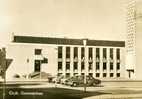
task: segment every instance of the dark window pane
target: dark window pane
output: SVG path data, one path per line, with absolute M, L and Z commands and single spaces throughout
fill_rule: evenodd
M 120 63 L 117 63 L 117 70 L 120 70 Z
M 78 48 L 76 46 L 74 49 L 74 58 L 78 57 Z
M 100 49 L 98 48 L 96 48 L 96 58 L 100 58 Z
M 110 70 L 113 70 L 113 63 L 110 63 Z
M 120 58 L 120 49 L 117 49 L 116 52 L 116 56 L 119 61 Z
M 91 60 L 93 56 L 92 52 L 92 48 L 89 48 L 89 54 L 88 58 L 90 59 L 91 57 Z
M 113 48 L 110 48 L 110 58 L 113 59 Z
M 103 70 L 104 70 L 108 69 L 106 67 L 106 63 L 103 63 Z
M 110 77 L 113 77 L 113 73 L 110 73 Z
M 70 47 L 66 47 L 66 58 L 70 58 Z
M 103 77 L 106 77 L 108 75 L 105 73 L 103 73 Z
M 100 73 L 96 73 L 96 77 L 100 77 Z
M 100 63 L 98 62 L 96 62 L 96 70 L 99 70 L 100 68 Z
M 62 71 L 62 62 L 58 62 L 58 70 L 60 70 L 61 69 Z
M 74 62 L 74 70 L 78 69 L 78 63 L 76 62 Z
M 43 50 L 39 49 L 35 49 L 35 55 L 41 55 L 41 51 Z
M 41 60 L 35 60 L 34 67 L 34 71 L 36 72 L 40 72 L 40 70 Z
M 66 70 L 69 70 L 70 68 L 70 62 L 66 62 Z
M 117 77 L 120 77 L 120 73 L 117 73 Z
M 106 58 L 107 54 L 106 52 L 106 48 L 103 48 L 103 58 Z
M 81 59 L 84 58 L 85 54 L 85 50 L 83 46 L 81 49 Z
M 62 58 L 62 47 L 60 45 L 58 48 L 58 58 Z
M 84 70 L 85 68 L 84 62 L 81 62 L 81 70 Z

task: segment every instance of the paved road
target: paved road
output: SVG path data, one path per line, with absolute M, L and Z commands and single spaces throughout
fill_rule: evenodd
M 119 82 L 103 83 L 105 85 L 102 87 L 87 87 L 87 93 L 84 93 L 83 90 L 85 88 L 81 87 L 73 87 L 57 84 L 57 85 L 50 83 L 45 82 L 41 83 L 37 83 L 32 84 L 34 83 L 27 84 L 29 83 L 23 83 L 9 84 L 7 87 L 7 93 L 8 95 L 10 90 L 14 91 L 14 92 L 18 90 L 19 93 L 21 90 L 25 90 L 31 92 L 33 92 L 40 89 L 40 92 L 44 94 L 43 97 L 43 99 L 48 96 L 53 97 L 49 99 L 54 99 L 53 95 L 56 96 L 56 92 L 61 97 L 57 97 L 60 99 L 64 99 L 65 97 L 67 98 L 72 97 L 72 99 L 106 99 L 142 99 L 142 82 Z M 15 99 L 18 96 L 11 96 Z M 34 97 L 35 98 L 31 98 L 34 96 L 32 96 L 29 98 L 32 99 L 37 99 Z M 17 99 L 25 99 L 23 98 L 19 97 Z M 8 99 L 12 99 L 11 97 Z M 1 91 L 2 93 L 2 90 Z

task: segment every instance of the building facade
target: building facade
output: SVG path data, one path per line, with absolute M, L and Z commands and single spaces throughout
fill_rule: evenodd
M 66 77 L 76 75 L 91 75 L 94 77 L 102 79 L 111 79 L 128 78 L 126 77 L 125 56 L 125 42 L 123 41 L 116 41 L 98 40 L 80 39 L 58 38 L 41 37 L 23 36 L 14 36 L 13 41 L 8 46 L 7 53 L 13 60 L 13 61 L 10 67 L 8 68 L 7 73 L 7 78 L 11 78 L 15 74 L 24 75 L 28 75 L 33 72 L 44 72 L 49 73 L 53 75 L 65 75 Z
M 127 75 L 129 75 L 129 78 L 134 79 L 136 79 L 141 80 L 142 78 L 141 74 L 142 68 L 141 64 L 142 64 L 141 60 L 142 56 L 142 49 L 141 45 L 142 39 L 142 9 L 141 11 L 142 7 L 142 1 L 140 0 L 129 0 L 129 2 L 127 8 L 127 31 L 126 48 L 126 61 L 127 73 L 128 71 Z

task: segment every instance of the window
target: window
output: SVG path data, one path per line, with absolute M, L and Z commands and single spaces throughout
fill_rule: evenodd
M 107 54 L 106 49 L 107 48 L 103 48 L 103 58 L 107 59 L 106 58 Z
M 100 68 L 100 63 L 98 62 L 96 62 L 96 70 L 99 70 Z
M 40 72 L 41 60 L 35 60 L 34 65 L 34 71 L 36 72 Z
M 110 70 L 113 70 L 113 63 L 111 61 L 110 66 Z
M 59 78 L 62 74 L 63 73 L 58 73 L 57 75 Z
M 76 47 L 74 47 L 74 58 L 77 58 L 78 56 L 78 48 Z
M 66 62 L 66 70 L 69 70 L 70 68 L 70 62 Z
M 81 73 L 82 76 L 84 76 L 84 73 Z
M 66 77 L 70 77 L 70 73 L 66 73 Z
M 96 77 L 100 77 L 100 73 L 96 73 Z
M 105 73 L 103 73 L 103 77 L 106 77 L 108 75 Z
M 81 70 L 84 70 L 85 68 L 84 62 L 81 62 Z
M 78 63 L 76 62 L 74 62 L 74 70 L 77 70 L 78 68 Z
M 103 65 L 103 70 L 104 70 L 108 69 L 106 67 L 106 62 L 104 62 Z
M 92 70 L 93 65 L 92 67 L 93 63 L 91 62 L 89 62 L 89 70 Z
M 118 61 L 120 58 L 120 49 L 116 49 L 116 55 Z
M 60 45 L 58 48 L 58 58 L 62 58 L 62 47 Z
M 79 74 L 77 73 L 72 74 L 75 76 Z
M 116 76 L 119 77 L 120 77 L 120 73 L 117 73 Z
M 58 70 L 62 70 L 62 62 L 58 62 Z
M 70 47 L 66 47 L 66 58 L 70 58 Z
M 110 77 L 113 77 L 113 73 L 110 73 Z
M 113 48 L 110 48 L 110 58 L 113 59 Z
M 83 46 L 81 49 L 81 58 L 82 60 L 85 56 L 85 50 Z
M 88 75 L 92 77 L 93 75 L 93 73 L 88 73 L 90 74 Z
M 88 56 L 89 60 L 91 57 L 91 60 L 93 56 L 92 52 L 92 48 L 89 48 L 89 52 Z
M 43 50 L 39 49 L 35 49 L 35 55 L 41 55 L 41 51 Z
M 96 58 L 100 58 L 100 49 L 98 48 L 96 48 Z
M 120 70 L 120 63 L 117 63 L 117 70 Z

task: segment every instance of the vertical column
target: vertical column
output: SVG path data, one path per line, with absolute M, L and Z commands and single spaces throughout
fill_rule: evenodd
M 81 75 L 81 47 L 78 47 L 78 75 Z
M 63 54 L 63 63 L 62 61 L 63 65 L 63 75 L 65 75 L 66 69 L 66 46 L 63 46 L 62 54 L 63 52 L 62 56 Z
M 95 77 L 95 75 L 96 71 L 95 73 L 96 67 L 96 48 L 94 46 L 92 50 L 93 50 L 93 77 Z
M 103 69 L 103 48 L 100 48 L 100 77 L 102 77 Z
M 88 64 L 89 66 L 88 61 L 88 47 L 85 47 L 85 72 L 87 76 L 88 74 Z
M 114 75 L 113 73 L 114 76 L 112 77 L 116 77 L 116 66 L 117 60 L 116 53 L 116 49 L 115 47 L 113 52 L 114 58 L 113 67 L 113 71 Z
M 70 49 L 70 75 L 73 76 L 73 72 L 75 71 L 73 71 L 74 59 L 74 47 L 70 47 L 71 51 Z
M 109 77 L 109 76 L 110 70 L 109 72 L 110 68 L 110 48 L 107 48 L 107 77 Z

